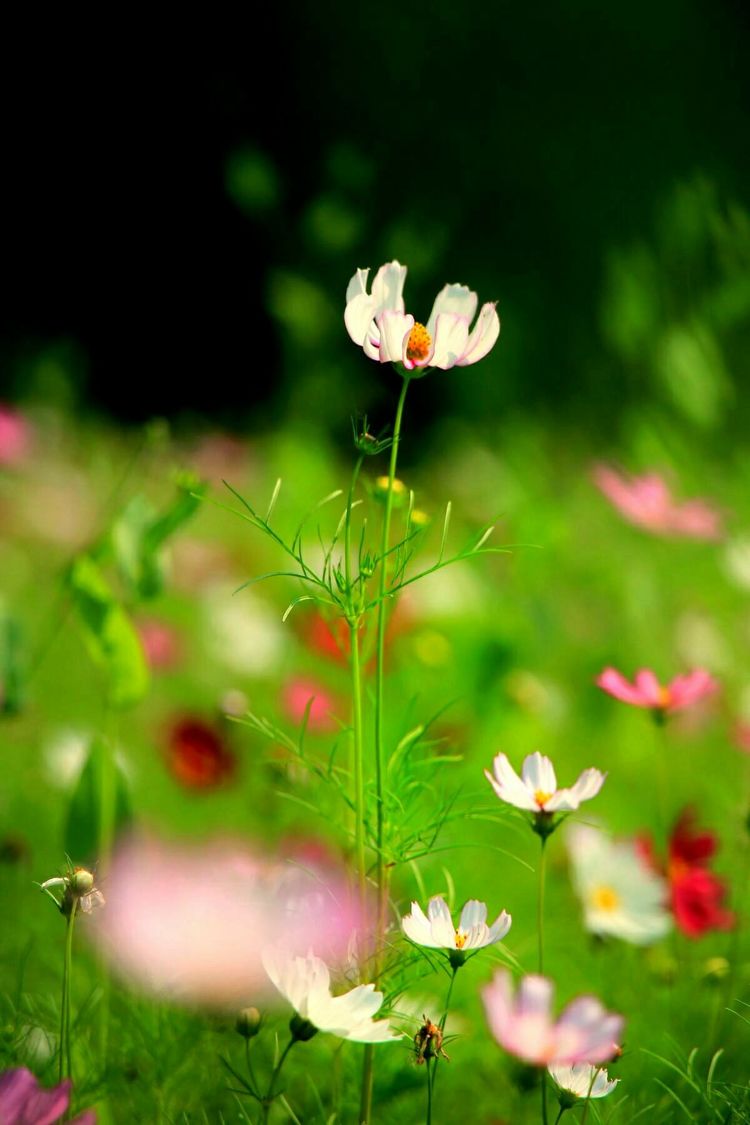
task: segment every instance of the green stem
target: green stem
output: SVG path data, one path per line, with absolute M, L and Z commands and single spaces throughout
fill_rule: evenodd
M 297 1040 L 293 1035 L 279 1058 L 277 1064 L 273 1071 L 266 1096 L 263 1100 L 263 1115 L 262 1119 L 263 1125 L 267 1125 L 270 1118 L 270 1113 L 273 1102 L 276 1096 L 275 1091 L 276 1084 L 285 1061 L 291 1049 Z
M 360 909 L 364 913 L 366 901 L 365 823 L 364 773 L 362 702 L 362 694 L 359 639 L 358 625 L 356 621 L 349 621 L 350 639 L 353 711 L 354 777 L 355 831 L 355 847 Z
M 427 1057 L 426 1062 L 427 1094 L 427 1102 L 426 1125 L 431 1125 L 432 1121 L 432 1098 L 433 1076 L 431 1073 L 431 1059 Z
M 447 1020 L 453 988 L 459 966 L 455 965 L 452 968 L 452 973 L 446 996 L 444 1011 L 439 1023 L 440 1031 L 444 1031 Z M 436 1080 L 438 1067 L 438 1056 L 435 1054 L 431 1081 L 432 1093 L 434 1093 L 434 1085 Z
M 544 907 L 546 860 L 546 837 L 540 836 L 541 846 L 539 868 L 537 925 L 538 931 L 538 970 L 541 975 L 544 971 Z
M 374 963 L 374 980 L 378 983 L 380 972 L 380 944 L 386 925 L 388 890 L 387 874 L 384 862 L 384 794 L 383 790 L 384 760 L 383 734 L 385 633 L 387 617 L 386 600 L 387 578 L 393 493 L 405 400 L 410 378 L 404 376 L 397 406 L 393 433 L 382 536 L 379 582 L 376 651 L 375 714 L 374 728 L 375 742 L 376 824 L 376 878 L 377 892 L 376 953 Z M 371 1115 L 374 1069 L 374 1044 L 365 1044 L 359 1124 L 368 1125 Z
M 559 1111 L 558 1115 L 555 1120 L 554 1125 L 558 1125 L 563 1115 L 566 1110 L 566 1106 L 562 1106 Z
M 66 919 L 66 930 L 61 1008 L 60 1042 L 59 1061 L 59 1080 L 72 1077 L 71 1021 L 70 1016 L 71 1005 L 72 943 L 75 913 L 77 908 L 77 899 L 74 898 L 68 915 Z
M 543 1125 L 548 1125 L 547 1104 L 547 1073 L 545 1067 L 541 1072 L 541 1105 L 542 1121 Z

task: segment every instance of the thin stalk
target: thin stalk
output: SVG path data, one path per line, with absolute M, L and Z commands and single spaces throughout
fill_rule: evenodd
M 115 713 L 106 711 L 103 722 L 104 734 L 99 744 L 98 799 L 99 808 L 98 835 L 98 872 L 106 875 L 111 858 L 114 842 L 116 811 L 116 777 L 115 752 L 117 727 Z M 101 954 L 98 961 L 98 972 L 101 995 L 99 1010 L 99 1042 L 102 1068 L 106 1068 L 108 1055 L 110 992 L 110 980 L 108 964 Z
M 559 1111 L 558 1115 L 555 1120 L 554 1125 L 558 1125 L 567 1107 L 562 1106 Z
M 447 1020 L 453 988 L 459 965 L 452 965 L 452 973 L 447 992 L 443 1014 L 439 1022 L 439 1027 L 442 1033 L 444 1031 Z M 431 1081 L 432 1091 L 434 1094 L 434 1084 L 436 1080 L 438 1067 L 438 1056 L 435 1054 Z
M 77 908 L 77 899 L 74 898 L 69 913 L 66 918 L 66 930 L 61 1007 L 60 1041 L 59 1058 L 59 1080 L 72 1077 L 72 1060 L 70 1004 L 72 965 L 72 941 L 75 915 Z
M 291 1049 L 297 1040 L 293 1035 L 279 1058 L 277 1065 L 273 1071 L 266 1096 L 263 1100 L 263 1114 L 262 1121 L 263 1125 L 267 1125 L 270 1117 L 270 1113 L 273 1102 L 275 1098 L 275 1087 L 285 1060 Z
M 426 1062 L 427 1092 L 427 1100 L 426 1125 L 432 1125 L 432 1098 L 433 1076 L 431 1073 L 431 1059 L 427 1057 Z
M 538 969 L 540 976 L 544 971 L 544 907 L 546 860 L 546 837 L 540 836 L 541 845 L 539 866 L 537 923 L 538 933 Z
M 359 634 L 357 621 L 349 621 L 352 685 L 354 768 L 355 842 L 356 866 L 357 870 L 360 910 L 364 913 L 366 902 L 365 824 L 364 772 L 362 704 L 362 695 Z
M 384 796 L 383 787 L 384 765 L 383 726 L 384 698 L 384 660 L 387 613 L 386 602 L 387 578 L 393 493 L 405 400 L 410 378 L 404 376 L 395 416 L 382 532 L 376 648 L 375 709 L 374 725 L 375 745 L 376 819 L 376 874 L 377 896 L 376 953 L 374 963 L 374 981 L 378 983 L 380 972 L 380 946 L 386 923 L 388 891 L 387 871 L 384 862 Z M 374 1069 L 374 1044 L 365 1044 L 359 1121 L 361 1125 L 368 1125 L 371 1115 Z
M 546 862 L 546 836 L 540 835 L 540 844 L 539 877 L 537 922 L 538 934 L 538 970 L 541 976 L 544 970 L 544 905 Z M 547 1078 L 546 1069 L 541 1070 L 541 1108 L 543 1125 L 548 1125 L 547 1106 Z

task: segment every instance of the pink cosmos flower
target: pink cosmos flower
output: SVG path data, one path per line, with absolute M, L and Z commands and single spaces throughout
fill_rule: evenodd
M 181 647 L 176 630 L 166 623 L 155 619 L 142 619 L 137 625 L 138 632 L 142 647 L 149 667 L 154 670 L 168 670 L 179 663 L 181 656 Z
M 653 533 L 716 541 L 722 535 L 722 520 L 718 512 L 707 502 L 699 499 L 678 502 L 671 496 L 668 485 L 658 474 L 647 474 L 640 476 L 629 476 L 601 463 L 595 467 L 592 474 L 595 483 L 600 490 L 629 522 Z
M 338 728 L 335 718 L 336 702 L 331 694 L 316 681 L 303 677 L 296 677 L 285 685 L 282 695 L 282 705 L 287 716 L 296 726 L 302 723 L 309 704 L 309 712 L 307 720 L 308 730 L 315 733 L 328 733 Z
M 557 1020 L 553 1021 L 551 1007 L 554 985 L 549 979 L 536 975 L 529 975 L 521 979 L 516 996 L 509 970 L 498 970 L 490 984 L 481 990 L 489 1029 L 503 1048 L 529 1064 L 541 1067 L 582 1063 L 604 1063 L 616 1055 L 624 1023 L 623 1016 L 608 1013 L 596 997 L 582 996 L 569 1003 Z
M 119 849 L 107 878 L 108 907 L 92 925 L 95 937 L 115 966 L 137 985 L 173 999 L 216 1006 L 241 1006 L 267 990 L 267 977 L 261 962 L 262 951 L 270 945 L 293 956 L 313 949 L 331 962 L 346 957 L 352 934 L 363 927 L 363 919 L 347 889 L 344 874 L 329 867 L 314 868 L 280 863 L 249 851 L 244 845 L 221 840 L 187 847 L 145 839 L 132 839 Z
M 67 1109 L 70 1101 L 71 1083 L 67 1080 L 50 1089 L 41 1089 L 36 1078 L 26 1067 L 6 1071 L 0 1075 L 0 1122 L 4 1125 L 51 1125 L 60 1120 Z M 71 1125 L 95 1125 L 96 1117 L 92 1109 L 75 1118 Z
M 705 669 L 697 669 L 685 675 L 677 676 L 668 685 L 661 685 L 652 671 L 648 669 L 642 669 L 637 672 L 632 684 L 614 668 L 607 666 L 596 679 L 597 685 L 613 697 L 631 705 L 650 709 L 663 715 L 684 709 L 714 694 L 718 689 L 718 684 Z
M 436 298 L 426 326 L 404 311 L 403 289 L 407 268 L 395 260 L 379 269 L 373 281 L 371 292 L 367 292 L 368 269 L 358 269 L 351 279 L 346 293 L 345 324 L 350 337 L 371 359 L 381 362 L 402 363 L 408 372 L 419 374 L 420 368 L 435 367 L 445 369 L 472 364 L 485 357 L 497 341 L 501 327 L 494 302 L 484 303 L 472 331 L 470 327 L 477 309 L 478 295 L 461 284 L 446 284 Z

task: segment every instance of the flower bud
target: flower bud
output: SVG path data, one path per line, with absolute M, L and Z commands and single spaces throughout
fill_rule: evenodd
M 237 1032 L 244 1038 L 248 1040 L 254 1038 L 260 1032 L 262 1021 L 262 1017 L 258 1009 L 254 1007 L 249 1007 L 241 1010 L 238 1014 L 235 1026 Z
M 69 878 L 69 888 L 76 897 L 81 897 L 90 893 L 94 886 L 94 877 L 92 873 L 84 868 L 76 868 Z

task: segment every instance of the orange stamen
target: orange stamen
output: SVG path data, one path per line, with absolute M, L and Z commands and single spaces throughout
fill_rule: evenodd
M 422 323 L 416 322 L 411 330 L 407 341 L 406 350 L 406 357 L 413 362 L 417 363 L 426 360 L 430 352 L 432 345 L 432 339 L 430 334 Z

